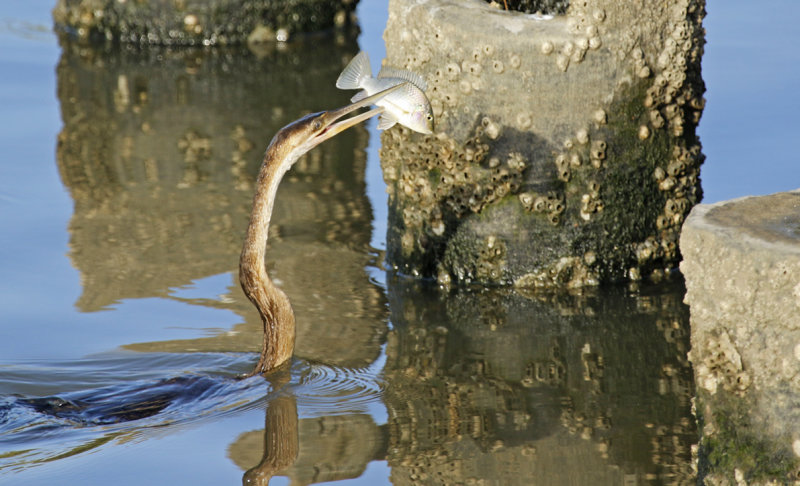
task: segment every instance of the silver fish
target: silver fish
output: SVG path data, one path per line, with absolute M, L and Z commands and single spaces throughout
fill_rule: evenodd
M 385 109 L 379 119 L 378 128 L 382 130 L 390 128 L 398 123 L 420 133 L 427 134 L 433 133 L 434 117 L 430 103 L 424 92 L 427 88 L 427 84 L 419 74 L 409 71 L 388 67 L 382 67 L 377 77 L 373 77 L 367 52 L 362 51 L 351 60 L 342 72 L 337 80 L 336 85 L 338 89 L 359 89 L 363 90 L 351 98 L 351 102 L 356 102 L 364 98 L 401 83 L 405 83 L 405 87 L 385 96 L 374 104 Z

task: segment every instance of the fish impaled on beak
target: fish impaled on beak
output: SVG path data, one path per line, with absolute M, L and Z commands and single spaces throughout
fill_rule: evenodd
M 313 129 L 318 130 L 312 139 L 314 146 L 337 135 L 345 130 L 385 111 L 384 107 L 379 106 L 349 118 L 344 117 L 361 108 L 369 106 L 378 102 L 388 95 L 403 89 L 406 83 L 402 83 L 378 92 L 370 96 L 365 97 L 343 107 L 308 116 L 314 118 L 315 125 Z
M 398 69 L 387 66 L 382 67 L 377 77 L 373 77 L 367 52 L 362 51 L 352 59 L 337 79 L 336 86 L 341 89 L 362 89 L 350 100 L 356 102 L 380 92 L 385 92 L 387 87 L 398 85 L 404 86 L 402 90 L 397 91 L 382 97 L 375 104 L 386 109 L 379 120 L 378 129 L 383 130 L 390 128 L 398 123 L 416 132 L 424 134 L 432 134 L 434 129 L 434 117 L 432 107 L 425 93 L 427 89 L 427 84 L 421 75 L 412 71 Z

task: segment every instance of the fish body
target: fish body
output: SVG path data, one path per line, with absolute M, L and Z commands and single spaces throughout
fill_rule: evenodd
M 362 51 L 350 61 L 337 79 L 336 86 L 341 89 L 359 89 L 363 90 L 351 98 L 351 102 L 356 102 L 366 97 L 405 82 L 405 86 L 375 102 L 375 106 L 385 108 L 379 119 L 378 128 L 382 130 L 390 128 L 398 123 L 420 133 L 427 134 L 433 133 L 433 126 L 434 118 L 430 103 L 424 92 L 427 88 L 427 84 L 421 76 L 413 72 L 389 67 L 383 67 L 377 77 L 373 77 L 367 52 Z

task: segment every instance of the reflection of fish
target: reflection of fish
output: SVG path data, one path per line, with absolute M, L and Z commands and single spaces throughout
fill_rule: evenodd
M 424 93 L 428 86 L 420 75 L 409 71 L 388 67 L 383 67 L 376 78 L 372 76 L 369 59 L 366 53 L 362 51 L 351 60 L 340 75 L 336 83 L 337 88 L 344 89 L 364 89 L 350 100 L 355 102 L 367 96 L 374 94 L 401 83 L 406 83 L 406 87 L 386 96 L 374 104 L 385 109 L 380 118 L 378 128 L 387 129 L 399 123 L 415 131 L 426 134 L 431 134 L 433 130 L 433 114 L 430 103 Z

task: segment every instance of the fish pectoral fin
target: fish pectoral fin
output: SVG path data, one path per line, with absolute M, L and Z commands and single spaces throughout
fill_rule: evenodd
M 422 91 L 427 91 L 427 84 L 420 74 L 411 71 L 394 68 L 389 66 L 386 66 L 381 68 L 377 77 L 378 79 L 393 78 L 398 78 L 413 84 Z
M 368 91 L 364 90 L 355 95 L 350 99 L 351 103 L 355 103 L 367 97 L 367 92 Z
M 398 121 L 397 117 L 390 112 L 386 111 L 380 115 L 377 127 L 380 130 L 385 130 L 390 128 L 394 126 Z
M 350 61 L 339 76 L 336 82 L 336 87 L 340 89 L 358 89 L 362 87 L 363 80 L 371 76 L 371 70 L 369 58 L 365 51 L 361 51 Z

